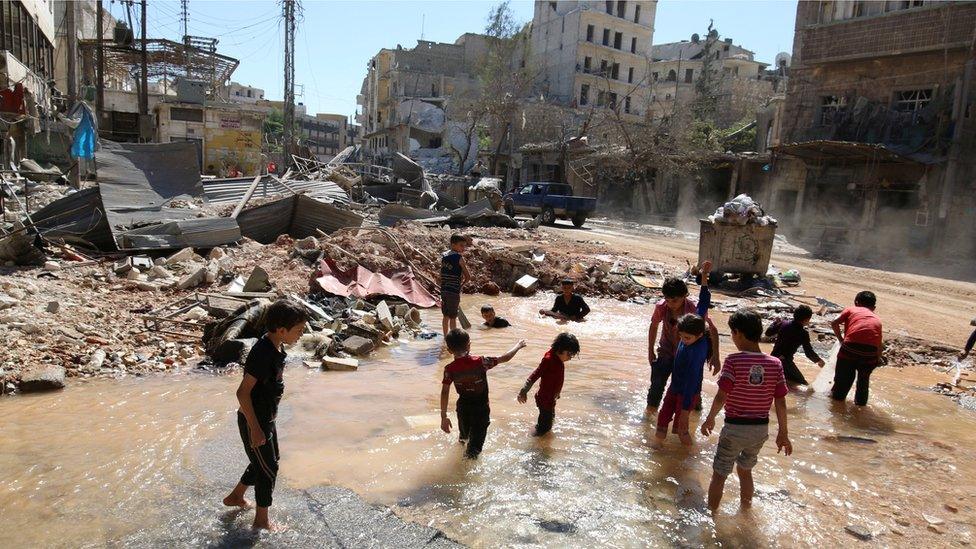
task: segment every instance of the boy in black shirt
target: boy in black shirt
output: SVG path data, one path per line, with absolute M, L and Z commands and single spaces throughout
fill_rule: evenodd
M 302 306 L 290 300 L 282 299 L 271 305 L 266 314 L 266 333 L 252 348 L 245 362 L 243 379 L 236 393 L 239 404 L 237 419 L 239 429 L 250 464 L 233 490 L 223 501 L 226 506 L 249 507 L 250 503 L 244 497 L 247 487 L 254 485 L 257 505 L 256 513 L 252 528 L 273 530 L 268 514 L 277 473 L 279 456 L 278 439 L 274 422 L 284 388 L 283 372 L 286 356 L 282 346 L 296 343 L 304 331 L 307 315 Z
M 591 310 L 580 295 L 574 293 L 574 282 L 570 279 L 564 279 L 561 283 L 562 293 L 556 297 L 553 307 L 549 310 L 542 309 L 538 312 L 543 315 L 548 316 L 562 320 L 582 321 Z
M 510 327 L 510 323 L 504 318 L 496 316 L 495 311 L 491 305 L 486 304 L 481 307 L 481 314 L 485 321 L 483 326 L 490 328 L 503 328 Z

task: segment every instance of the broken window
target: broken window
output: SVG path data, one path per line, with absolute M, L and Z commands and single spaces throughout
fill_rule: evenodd
M 626 8 L 626 2 L 623 0 L 619 0 L 617 3 L 617 16 L 621 18 L 625 18 Z
M 607 73 L 608 63 L 606 60 L 601 60 L 600 70 L 599 74 L 601 75 L 599 76 L 605 76 L 609 73 Z
M 640 22 L 640 11 L 641 7 L 639 4 L 635 6 L 635 9 L 634 22 L 639 24 Z
M 588 56 L 584 58 L 584 63 L 583 67 L 585 73 L 589 73 L 591 70 L 591 65 L 592 61 L 591 57 Z
M 633 83 L 634 72 L 634 68 L 630 67 L 628 70 L 628 83 Z
M 608 103 L 609 108 L 614 109 L 616 108 L 617 104 L 617 94 L 610 91 L 609 96 L 609 105 Z
M 591 43 L 593 42 L 594 34 L 595 30 L 593 25 L 587 25 L 586 37 L 586 41 Z
M 654 82 L 658 81 L 659 77 L 659 73 L 657 72 L 652 72 L 652 79 Z
M 555 1 L 551 1 L 550 3 L 549 1 L 549 5 L 552 10 L 555 11 L 557 10 L 557 4 Z
M 606 13 L 611 14 L 613 14 L 613 1 L 609 0 L 607 0 L 605 4 L 606 4 Z
M 846 106 L 846 97 L 830 96 L 824 96 L 821 98 L 820 117 L 820 125 L 831 125 L 838 111 Z
M 614 48 L 620 50 L 622 46 L 622 37 L 623 37 L 621 32 L 616 32 L 614 35 Z
M 589 84 L 581 84 L 579 104 L 582 106 L 588 105 L 589 88 Z
M 630 113 L 631 111 L 631 97 L 626 95 L 624 105 L 624 109 L 625 113 Z
M 602 90 L 600 90 L 599 92 L 598 90 L 597 101 L 597 106 L 603 107 L 606 103 L 606 92 Z
M 602 45 L 607 46 L 609 46 L 610 34 L 610 29 L 603 29 Z
M 631 44 L 631 53 L 636 53 L 637 45 L 637 39 L 636 37 L 632 37 Z
M 933 89 L 919 89 L 917 90 L 896 91 L 892 107 L 896 111 L 913 113 L 916 115 L 931 102 Z
M 691 83 L 693 82 L 694 70 L 692 69 L 686 69 L 684 81 L 686 83 Z
M 611 78 L 617 80 L 615 79 L 619 79 L 619 70 L 620 66 L 619 63 L 613 63 L 611 73 Z
M 671 82 L 675 82 L 677 77 L 676 71 L 674 70 L 670 70 L 667 76 L 666 81 Z

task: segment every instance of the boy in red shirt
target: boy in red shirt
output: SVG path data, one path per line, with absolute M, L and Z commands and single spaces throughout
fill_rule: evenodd
M 452 423 L 446 415 L 451 383 L 455 386 L 458 396 L 456 407 L 460 443 L 467 442 L 466 457 L 476 459 L 482 450 L 490 420 L 490 415 L 487 371 L 499 364 L 510 361 L 519 350 L 525 347 L 525 341 L 521 340 L 507 353 L 499 357 L 470 356 L 470 336 L 463 330 L 455 328 L 449 331 L 445 339 L 448 349 L 454 356 L 454 360 L 445 367 L 440 399 L 441 417 L 441 429 L 447 433 L 451 433 Z
M 725 407 L 725 423 L 721 432 L 713 464 L 713 474 L 709 488 L 708 505 L 713 512 L 717 511 L 722 498 L 725 482 L 735 463 L 740 483 L 740 502 L 743 509 L 751 507 L 754 490 L 752 468 L 756 465 L 759 452 L 768 438 L 769 409 L 774 400 L 778 426 L 776 445 L 787 456 L 792 454 L 792 446 L 788 436 L 785 396 L 788 392 L 781 361 L 760 351 L 759 342 L 763 332 L 761 319 L 755 311 L 741 308 L 731 316 L 728 322 L 733 342 L 740 352 L 728 355 L 722 367 L 718 390 L 709 413 L 701 427 L 701 433 L 707 437 L 714 429 L 716 416 L 721 408 Z
M 835 335 L 842 344 L 837 358 L 832 393 L 832 399 L 844 401 L 856 379 L 855 404 L 864 407 L 868 402 L 870 374 L 879 364 L 882 348 L 882 324 L 880 319 L 874 312 L 877 297 L 871 291 L 862 291 L 855 297 L 855 306 L 844 309 L 831 325 Z
M 527 395 L 536 380 L 541 379 L 539 389 L 535 396 L 535 400 L 539 410 L 539 414 L 534 436 L 543 436 L 551 431 L 554 419 L 556 401 L 560 395 L 564 380 L 565 363 L 579 353 L 580 347 L 578 340 L 574 335 L 565 332 L 558 335 L 545 355 L 539 366 L 529 377 L 517 397 L 517 401 L 524 404 L 527 400 Z

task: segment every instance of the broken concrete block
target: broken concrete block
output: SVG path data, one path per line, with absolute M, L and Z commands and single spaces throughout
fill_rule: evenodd
M 394 311 L 395 316 L 400 317 L 398 318 L 403 318 L 407 317 L 409 313 L 411 308 L 409 304 L 399 304 L 395 306 Z
M 217 261 L 210 261 L 206 266 L 206 270 L 204 278 L 204 283 L 210 284 L 216 281 L 219 275 L 220 269 L 219 265 Z
M 305 250 L 316 249 L 319 247 L 319 243 L 317 239 L 313 236 L 308 236 L 308 237 L 295 241 L 295 247 L 299 249 Z
M 354 358 L 327 357 L 322 358 L 321 366 L 323 369 L 331 371 L 354 371 L 358 370 L 359 361 Z
M 129 258 L 125 258 L 117 261 L 113 264 L 113 272 L 119 276 L 123 276 L 132 269 L 132 265 Z
M 375 349 L 375 345 L 373 341 L 357 335 L 352 335 L 343 341 L 342 344 L 343 349 L 352 354 L 360 356 L 366 356 Z
M 349 325 L 345 330 L 352 335 L 357 335 L 377 342 L 382 337 L 382 333 L 374 327 L 362 321 L 358 321 Z
M 264 292 L 270 290 L 272 286 L 271 286 L 267 272 L 262 267 L 255 267 L 245 283 L 243 290 L 245 292 Z
M 160 265 L 155 265 L 149 269 L 147 273 L 149 280 L 164 279 L 168 279 L 172 277 L 172 274 L 164 267 Z
M 393 319 L 388 304 L 383 300 L 377 306 L 376 311 L 376 315 L 381 325 L 389 331 L 393 329 Z
M 195 254 L 192 248 L 185 248 L 168 257 L 165 261 L 164 265 L 169 266 L 178 264 L 186 262 L 191 260 Z
M 523 296 L 530 295 L 534 293 L 538 284 L 538 279 L 530 275 L 526 274 L 516 280 L 512 289 L 513 294 Z
M 226 253 L 222 248 L 216 247 L 218 248 L 213 248 L 207 256 L 207 259 L 217 261 L 225 257 Z
M 56 301 L 49 301 L 46 306 L 46 310 L 48 313 L 57 314 L 60 309 L 60 302 Z
M 202 320 L 208 317 L 209 313 L 203 308 L 199 306 L 195 306 L 184 314 L 184 318 L 191 321 L 197 321 Z
M 43 270 L 51 272 L 52 271 L 60 271 L 61 267 L 60 263 L 53 261 L 46 261 L 43 265 Z
M 189 289 L 197 286 L 201 284 L 205 281 L 207 274 L 207 266 L 200 266 L 195 269 L 189 274 L 185 276 L 178 282 L 177 287 L 180 289 Z
M 133 267 L 125 273 L 125 279 L 132 281 L 137 281 L 142 273 L 138 268 Z
M 156 284 L 149 282 L 140 280 L 136 282 L 136 288 L 141 291 L 145 291 L 154 292 L 159 290 L 160 286 Z
M 17 305 L 20 301 L 12 297 L 5 295 L 0 295 L 0 310 L 8 309 Z
M 536 245 L 532 243 L 527 243 L 523 244 L 518 244 L 512 245 L 509 249 L 513 252 L 517 253 L 532 252 L 536 247 Z
M 48 391 L 61 389 L 64 387 L 65 373 L 65 369 L 60 366 L 41 367 L 22 376 L 21 380 L 20 389 L 23 393 Z

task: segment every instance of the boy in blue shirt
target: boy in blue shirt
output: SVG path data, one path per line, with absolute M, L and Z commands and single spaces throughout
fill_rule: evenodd
M 708 287 L 708 274 L 713 264 L 706 260 L 701 266 L 701 287 L 696 312 L 683 315 L 678 321 L 677 329 L 679 340 L 670 382 L 657 421 L 657 429 L 655 436 L 659 444 L 667 438 L 669 424 L 674 421 L 673 432 L 678 435 L 683 445 L 689 446 L 693 443 L 689 430 L 689 415 L 699 401 L 705 364 L 712 352 L 709 338 L 705 337 L 707 314 L 711 297 Z
M 446 338 L 449 331 L 455 329 L 459 314 L 462 286 L 470 280 L 470 274 L 462 255 L 468 243 L 468 238 L 460 234 L 453 234 L 450 239 L 450 249 L 443 253 L 441 259 L 441 309 L 443 316 L 442 322 L 443 334 Z

